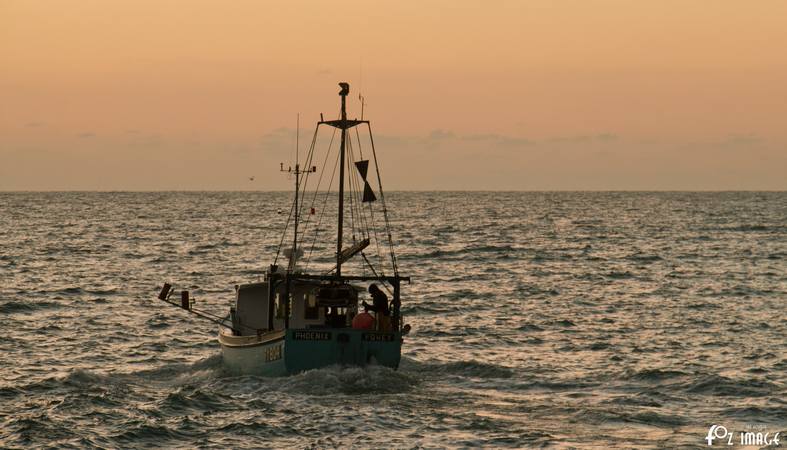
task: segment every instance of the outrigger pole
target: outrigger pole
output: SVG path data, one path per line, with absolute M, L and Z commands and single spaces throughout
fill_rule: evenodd
M 157 299 L 176 307 L 181 308 L 194 315 L 201 318 L 212 322 L 219 325 L 227 327 L 240 334 L 240 331 L 229 325 L 227 323 L 224 319 L 207 312 L 195 309 L 192 305 L 193 298 L 190 297 L 188 291 L 181 291 L 181 303 L 179 304 L 169 299 L 175 289 L 168 283 L 164 283 Z M 244 327 L 254 331 L 258 331 L 248 327 Z

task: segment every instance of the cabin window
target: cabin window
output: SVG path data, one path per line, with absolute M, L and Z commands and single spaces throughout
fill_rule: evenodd
M 276 318 L 281 319 L 285 318 L 284 317 L 284 302 L 281 301 L 281 297 L 279 293 L 276 293 L 275 298 L 275 302 Z
M 315 320 L 319 318 L 319 310 L 314 293 L 310 293 L 306 295 L 305 304 L 304 319 L 309 320 Z

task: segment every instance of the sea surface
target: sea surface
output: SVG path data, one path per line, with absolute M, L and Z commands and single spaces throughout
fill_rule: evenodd
M 274 257 L 291 199 L 287 193 L 245 192 L 139 193 L 0 193 L 0 448 L 515 448 L 705 448 L 710 425 L 721 425 L 731 432 L 787 432 L 787 192 L 642 193 L 387 192 L 400 271 L 414 280 L 403 288 L 403 312 L 413 331 L 406 337 L 400 369 L 332 367 L 280 378 L 232 375 L 223 369 L 215 325 L 154 299 L 164 280 L 191 291 L 201 309 L 224 315 L 233 298 L 234 284 L 256 280 Z

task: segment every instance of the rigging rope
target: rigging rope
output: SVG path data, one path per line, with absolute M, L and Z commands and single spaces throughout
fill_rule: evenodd
M 340 152 L 337 152 L 336 160 L 331 176 L 326 193 L 325 194 L 321 211 L 317 224 L 315 227 L 314 239 L 312 240 L 312 244 L 304 267 L 304 271 L 308 266 L 309 262 L 310 262 L 312 253 L 313 253 L 320 230 L 319 228 L 326 209 L 325 206 L 329 197 L 330 193 L 330 189 L 332 185 L 337 169 L 339 162 L 340 156 Z M 327 162 L 327 154 L 326 156 L 326 164 Z M 317 193 L 316 191 L 315 196 L 316 198 Z
M 356 241 L 355 215 L 354 196 L 355 187 L 353 182 L 355 178 L 354 175 L 355 171 L 350 167 L 354 165 L 354 158 L 351 139 L 347 139 L 345 148 L 346 154 L 346 162 L 347 166 L 346 169 L 348 176 L 349 197 L 350 217 L 350 226 L 353 245 Z
M 309 154 L 307 158 L 308 164 L 306 165 L 307 169 L 312 166 L 314 158 L 314 152 L 319 129 L 319 123 L 315 129 Z M 298 243 L 299 248 L 301 246 L 302 242 L 305 238 L 311 218 L 311 214 L 306 217 L 301 238 Z M 306 187 L 311 173 L 310 170 L 307 174 L 301 196 L 301 206 L 305 205 Z M 318 183 L 310 208 L 314 207 L 315 200 L 318 189 L 319 191 L 319 186 L 322 180 L 323 171 L 321 171 L 318 179 Z M 331 150 L 335 134 L 335 130 L 331 139 L 326 156 L 326 162 Z
M 278 245 L 276 254 L 275 256 L 273 265 L 276 265 L 280 254 L 285 237 L 288 226 L 289 228 L 290 219 L 292 218 L 295 207 L 294 201 L 291 205 L 289 214 L 283 230 L 279 245 Z
M 386 267 L 382 242 L 378 233 L 373 202 L 369 202 L 368 211 L 364 208 L 362 196 L 367 180 L 362 177 L 356 165 L 355 144 L 358 149 L 358 154 L 363 162 L 362 142 L 357 127 L 355 143 L 350 132 L 346 134 L 345 147 L 348 174 L 347 187 L 350 193 L 345 193 L 345 198 L 349 203 L 349 222 L 353 244 L 364 239 L 370 239 L 374 235 L 375 246 L 380 273 L 385 277 Z M 303 269 L 306 270 L 309 266 L 319 237 L 322 231 L 320 227 L 324 216 L 342 153 L 338 152 L 316 223 L 308 213 L 303 224 L 303 230 L 298 237 L 298 248 L 305 248 L 308 244 L 308 232 L 312 231 L 313 237 Z M 304 177 L 299 179 L 300 198 L 299 211 L 294 211 L 296 201 L 292 203 L 279 244 L 274 261 L 275 265 L 281 253 L 287 230 L 295 213 L 302 218 L 301 212 L 305 207 L 306 191 L 310 181 L 310 170 L 316 157 L 316 147 L 320 125 L 318 122 L 306 159 Z M 371 127 L 367 121 L 369 136 L 378 184 L 381 205 L 393 273 L 398 277 L 398 265 L 394 249 L 389 216 L 385 199 Z M 310 209 L 315 207 L 325 173 L 325 169 L 321 170 L 311 200 Z M 329 161 L 338 128 L 334 128 L 323 165 L 324 169 Z M 360 263 L 361 269 L 365 271 L 367 265 L 375 275 L 379 277 L 378 272 L 365 253 L 360 252 L 366 265 Z
M 370 141 L 372 149 L 378 181 L 383 212 L 388 239 L 394 275 L 398 277 L 398 267 L 394 250 L 389 218 L 385 201 L 377 158 L 370 123 L 367 122 L 367 126 L 369 131 Z

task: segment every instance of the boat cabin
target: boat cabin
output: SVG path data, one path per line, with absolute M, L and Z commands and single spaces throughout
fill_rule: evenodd
M 363 289 L 349 284 L 326 284 L 315 281 L 301 280 L 290 283 L 289 287 L 281 280 L 274 280 L 273 290 L 270 287 L 270 280 L 236 286 L 236 305 L 230 311 L 234 335 L 253 335 L 282 330 L 289 328 L 302 329 L 337 328 L 351 327 L 353 317 L 358 313 L 358 294 Z M 289 305 L 285 301 L 288 288 L 290 296 Z

